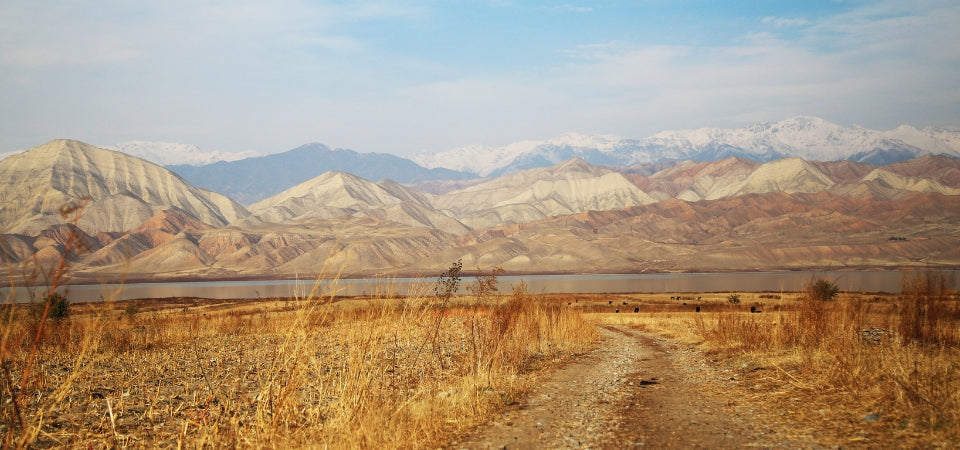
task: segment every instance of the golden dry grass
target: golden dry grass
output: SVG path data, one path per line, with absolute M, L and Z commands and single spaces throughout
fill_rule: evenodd
M 374 299 L 344 307 L 328 297 L 254 302 L 192 301 L 114 303 L 75 305 L 69 320 L 48 321 L 38 340 L 34 334 L 37 324 L 24 305 L 5 309 L 2 348 L 5 404 L 0 413 L 0 430 L 7 446 L 258 447 L 317 446 L 340 448 L 418 448 L 440 445 L 487 418 L 499 408 L 520 398 L 537 372 L 592 346 L 597 332 L 576 313 L 520 291 L 508 296 L 491 295 L 456 298 L 447 303 L 431 296 L 401 299 Z
M 950 446 L 960 442 L 960 320 L 960 299 L 937 274 L 923 272 L 905 275 L 903 294 L 886 296 L 867 294 L 842 294 L 832 302 L 814 302 L 799 293 L 757 303 L 762 313 L 750 314 L 748 302 L 736 307 L 722 304 L 718 299 L 700 314 L 653 298 L 638 314 L 601 312 L 587 315 L 589 321 L 624 324 L 651 331 L 701 349 L 719 365 L 738 369 L 742 382 L 766 394 L 756 400 L 770 409 L 788 409 L 798 423 L 819 423 L 820 430 L 833 427 L 838 436 L 876 419 L 877 431 L 889 441 L 909 446 Z

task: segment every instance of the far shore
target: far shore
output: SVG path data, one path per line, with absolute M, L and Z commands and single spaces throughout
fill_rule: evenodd
M 403 279 L 433 279 L 446 269 L 437 267 L 432 273 L 407 271 L 387 272 L 346 272 L 336 276 L 322 273 L 300 274 L 247 274 L 175 275 L 153 274 L 107 274 L 73 273 L 61 280 L 59 284 L 76 286 L 89 285 L 148 283 L 238 282 L 306 281 L 323 280 L 380 280 Z M 764 267 L 741 270 L 725 270 L 694 268 L 679 270 L 605 271 L 504 271 L 500 276 L 509 277 L 637 275 L 717 274 L 768 273 L 829 272 L 896 272 L 926 270 L 946 271 L 953 270 L 960 270 L 960 266 L 944 265 L 925 266 L 909 265 L 893 266 L 883 265 L 834 267 L 829 266 L 795 267 Z M 42 280 L 27 281 L 24 275 L 4 275 L 6 287 L 11 283 L 20 286 L 28 285 L 49 286 L 49 283 Z M 465 279 L 474 278 L 477 274 L 487 272 L 482 267 L 480 271 L 464 267 L 460 276 Z
M 551 294 L 709 293 L 722 292 L 801 292 L 815 278 L 825 278 L 836 284 L 845 292 L 882 293 L 897 293 L 901 290 L 903 275 L 918 270 L 929 270 L 944 273 L 957 290 L 956 269 L 933 269 L 880 267 L 882 268 L 786 270 L 711 272 L 579 273 L 500 274 L 498 290 L 502 293 L 510 293 L 517 284 L 524 284 L 529 292 Z M 200 298 L 225 299 L 300 298 L 314 296 L 356 298 L 369 297 L 419 297 L 432 295 L 439 271 L 433 275 L 403 276 L 399 274 L 384 276 L 327 278 L 275 276 L 253 276 L 208 278 L 186 277 L 157 278 L 131 277 L 112 283 L 108 278 L 92 279 L 77 276 L 57 284 L 57 290 L 74 302 L 88 302 L 153 298 Z M 13 281 L 12 286 L 0 287 L 0 301 L 20 303 L 33 301 L 46 294 L 50 285 L 42 283 L 26 284 Z M 477 272 L 460 273 L 459 294 L 467 294 L 471 285 L 477 281 Z

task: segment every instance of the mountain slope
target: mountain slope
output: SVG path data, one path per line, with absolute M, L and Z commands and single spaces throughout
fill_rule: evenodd
M 359 153 L 351 150 L 331 149 L 321 144 L 311 143 L 283 153 L 199 166 L 179 165 L 168 167 L 194 185 L 220 192 L 245 204 L 251 204 L 277 194 L 293 186 L 330 171 L 348 172 L 365 179 L 376 180 L 388 178 L 401 183 L 411 183 L 424 180 L 443 179 L 464 179 L 470 176 L 448 169 L 426 169 L 409 160 L 391 154 Z
M 453 233 L 463 233 L 468 229 L 457 220 L 435 211 L 426 195 L 387 180 L 377 184 L 345 172 L 331 171 L 249 206 L 251 211 L 261 221 L 273 223 L 287 223 L 311 219 L 327 219 L 348 216 L 371 216 L 407 225 L 434 228 Z
M 101 231 L 124 231 L 137 226 L 161 210 L 175 208 L 198 220 L 214 226 L 221 226 L 246 216 L 247 212 L 242 206 L 219 194 L 193 187 L 168 170 L 138 158 L 71 140 L 57 140 L 0 161 L 0 229 L 8 233 L 32 233 L 63 221 L 59 213 L 61 207 L 68 204 L 79 204 L 85 197 L 90 200 L 79 222 L 80 228 L 89 233 Z
M 18 234 L 0 234 L 2 258 L 12 275 L 54 265 L 70 239 L 77 238 L 86 251 L 67 254 L 72 270 L 87 282 L 129 276 L 139 279 L 293 277 L 335 272 L 367 276 L 432 274 L 460 258 L 468 268 L 501 266 L 516 273 L 766 270 L 770 269 L 896 267 L 936 264 L 960 267 L 960 188 L 954 187 L 960 160 L 932 155 L 883 167 L 851 161 L 812 162 L 793 157 L 762 163 L 733 156 L 716 162 L 689 161 L 617 168 L 597 167 L 577 158 L 546 168 L 529 169 L 465 185 L 442 196 L 428 194 L 386 179 L 378 183 L 344 172 L 328 172 L 251 206 L 254 216 L 237 216 L 228 226 L 214 228 L 189 209 L 201 205 L 219 211 L 249 212 L 228 199 L 188 185 L 168 171 L 139 159 L 69 141 L 56 141 L 26 159 L 0 163 L 0 180 L 24 189 L 0 188 L 1 212 L 29 220 Z M 88 224 L 133 222 L 137 208 L 115 208 L 124 201 L 153 213 L 120 233 L 112 228 L 78 228 L 52 220 L 56 209 L 39 216 L 29 208 L 62 204 L 65 192 L 93 198 L 85 216 Z M 159 206 L 164 199 L 176 200 L 175 205 Z
M 525 170 L 435 197 L 434 204 L 436 208 L 447 212 L 475 230 L 507 223 L 520 223 L 552 216 L 576 213 L 587 210 L 618 209 L 656 201 L 619 173 L 595 167 L 580 159 L 573 159 L 553 167 Z

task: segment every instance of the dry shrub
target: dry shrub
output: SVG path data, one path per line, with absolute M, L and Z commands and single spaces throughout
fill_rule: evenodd
M 902 283 L 898 331 L 900 337 L 906 341 L 933 344 L 950 344 L 955 346 L 960 344 L 960 335 L 956 326 L 957 312 L 955 308 L 951 308 L 952 303 L 955 307 L 956 302 L 951 302 L 949 287 L 955 285 L 955 281 L 945 274 L 926 271 L 905 273 Z
M 815 301 L 809 291 L 793 311 L 782 311 L 770 314 L 719 313 L 709 320 L 697 315 L 690 324 L 710 346 L 735 355 L 747 354 L 760 361 L 768 360 L 785 378 L 784 382 L 802 386 L 817 386 L 821 389 L 839 389 L 849 394 L 852 402 L 848 409 L 875 411 L 887 420 L 883 423 L 892 428 L 910 430 L 928 434 L 928 442 L 957 442 L 960 438 L 960 376 L 956 370 L 960 360 L 957 335 L 960 324 L 952 291 L 953 282 L 941 274 L 930 272 L 906 274 L 903 289 L 895 308 L 851 294 L 835 301 Z M 785 357 L 792 358 L 793 362 L 784 362 Z

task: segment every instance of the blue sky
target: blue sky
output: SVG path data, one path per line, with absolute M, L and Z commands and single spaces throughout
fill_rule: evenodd
M 25 149 L 56 138 L 72 138 L 103 146 L 134 139 L 195 144 L 206 150 L 278 152 L 315 141 L 365 152 L 389 152 L 408 156 L 420 150 L 440 151 L 468 144 L 501 145 L 524 139 L 545 139 L 568 131 L 642 138 L 665 129 L 741 126 L 802 115 L 815 115 L 840 124 L 885 129 L 904 123 L 919 126 L 960 124 L 960 4 L 954 0 L 905 2 L 815 1 L 612 1 L 598 2 L 444 1 L 231 1 L 175 0 L 162 2 L 39 0 L 0 2 L 0 152 Z

